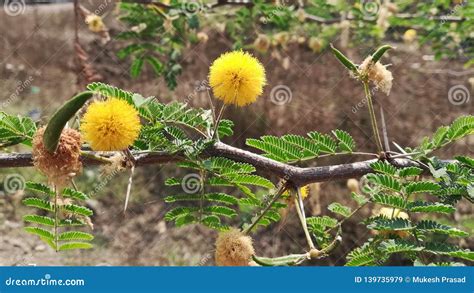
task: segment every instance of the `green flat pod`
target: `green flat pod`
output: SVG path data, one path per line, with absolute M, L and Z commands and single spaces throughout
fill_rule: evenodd
M 47 126 L 44 133 L 43 140 L 44 145 L 47 151 L 51 153 L 55 152 L 57 148 L 62 130 L 66 124 L 85 103 L 88 100 L 93 96 L 93 93 L 89 91 L 84 92 L 80 93 L 69 100 L 60 108 L 54 113 Z
M 340 62 L 348 69 L 355 73 L 357 73 L 357 66 L 348 58 L 341 52 L 337 49 L 331 44 L 330 45 L 331 49 L 333 53 Z
M 310 258 L 309 257 L 308 254 L 292 254 L 290 255 L 274 258 L 258 257 L 254 255 L 253 254 L 252 258 L 256 263 L 262 266 L 290 266 L 297 265 L 306 260 Z
M 382 57 L 385 52 L 391 49 L 393 49 L 393 47 L 389 45 L 383 45 L 376 50 L 372 56 L 372 59 L 373 63 L 377 63 L 381 57 Z

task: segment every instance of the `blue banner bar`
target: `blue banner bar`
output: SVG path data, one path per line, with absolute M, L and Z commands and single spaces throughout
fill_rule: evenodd
M 372 267 L 358 268 L 336 267 L 280 267 L 276 268 L 256 267 L 237 268 L 207 267 L 0 267 L 0 292 L 149 292 L 259 292 L 285 293 L 304 292 L 375 292 L 379 293 L 395 292 L 399 293 L 418 292 L 439 292 L 474 293 L 474 269 L 470 267 Z

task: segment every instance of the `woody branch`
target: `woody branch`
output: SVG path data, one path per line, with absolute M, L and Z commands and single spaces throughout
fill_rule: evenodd
M 376 159 L 368 160 L 352 163 L 303 168 L 279 162 L 254 153 L 225 144 L 221 142 L 217 142 L 205 151 L 204 155 L 208 157 L 213 156 L 220 156 L 240 162 L 249 163 L 256 167 L 259 171 L 267 173 L 283 178 L 297 186 L 302 186 L 310 183 L 339 180 L 362 176 L 373 171 L 370 164 L 378 160 Z M 180 154 L 172 154 L 165 152 L 149 152 L 140 151 L 136 152 L 132 152 L 136 160 L 136 166 L 171 163 L 185 160 L 184 156 Z M 33 165 L 32 157 L 31 153 L 12 153 L 8 154 L 0 154 L 0 168 L 23 167 L 29 167 Z M 423 168 L 423 166 L 414 160 L 402 158 L 396 158 L 389 161 L 397 167 L 406 167 L 413 166 Z M 82 163 L 87 166 L 104 164 L 104 162 L 95 159 L 91 156 L 82 156 Z M 93 152 L 86 152 L 93 156 L 97 154 Z

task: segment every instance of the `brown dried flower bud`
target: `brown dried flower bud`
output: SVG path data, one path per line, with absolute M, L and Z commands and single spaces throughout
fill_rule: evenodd
M 372 60 L 372 56 L 368 56 L 359 67 L 362 76 L 366 76 L 375 86 L 375 87 L 383 92 L 387 95 L 389 95 L 391 90 L 392 86 L 393 77 L 391 72 L 383 65 L 379 62 L 375 63 Z
M 216 249 L 215 258 L 217 266 L 248 266 L 252 256 L 255 252 L 252 243 L 251 237 L 245 235 L 237 229 L 233 228 L 228 231 L 221 232 L 218 237 L 216 241 Z
M 64 129 L 61 135 L 57 149 L 53 154 L 47 151 L 43 143 L 43 138 L 45 127 L 43 127 L 38 130 L 33 139 L 33 158 L 34 166 L 47 176 L 49 181 L 59 187 L 64 186 L 68 183 L 72 176 L 80 172 L 82 165 L 80 161 L 81 137 L 80 133 L 78 131 L 68 128 Z

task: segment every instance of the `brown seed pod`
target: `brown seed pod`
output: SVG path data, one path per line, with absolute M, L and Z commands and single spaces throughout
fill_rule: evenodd
M 66 185 L 72 177 L 76 175 L 81 169 L 82 165 L 80 161 L 81 137 L 80 133 L 78 131 L 68 128 L 64 129 L 61 134 L 58 146 L 54 154 L 47 151 L 43 142 L 44 126 L 38 130 L 33 139 L 33 158 L 34 166 L 47 176 L 49 181 L 57 186 L 61 187 Z
M 218 237 L 216 241 L 216 249 L 215 258 L 217 266 L 248 266 L 251 261 L 251 257 L 255 252 L 252 243 L 251 237 L 245 235 L 237 229 L 233 228 L 228 231 L 221 232 Z

